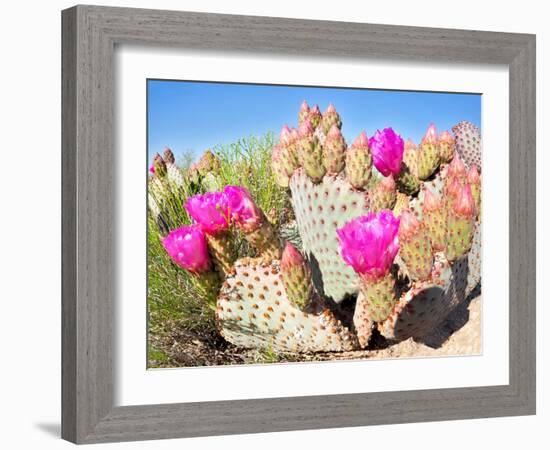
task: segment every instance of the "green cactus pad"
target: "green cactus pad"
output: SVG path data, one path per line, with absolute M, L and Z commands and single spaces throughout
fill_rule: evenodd
M 374 325 L 374 322 L 370 316 L 366 300 L 363 293 L 360 290 L 357 300 L 353 318 L 354 329 L 358 339 L 359 345 L 364 349 L 368 344 L 372 334 Z
M 417 165 L 416 169 L 417 177 L 421 180 L 425 180 L 429 178 L 435 171 L 439 165 L 439 150 L 435 144 L 428 144 L 424 143 L 417 151 Z
M 364 189 L 368 185 L 372 175 L 371 166 L 372 168 L 372 156 L 369 149 L 366 147 L 356 147 L 352 146 L 347 150 L 345 160 L 345 166 L 346 178 L 353 187 L 357 189 Z
M 361 289 L 362 296 L 358 297 L 358 301 L 363 300 L 364 305 L 360 305 L 360 308 L 365 310 L 369 317 L 376 322 L 383 322 L 390 314 L 396 302 L 395 285 L 395 280 L 392 274 L 387 274 L 386 276 L 375 282 L 367 282 L 362 284 Z
M 450 261 L 454 261 L 466 254 L 470 249 L 475 229 L 475 222 L 471 219 L 463 218 L 458 216 L 452 212 L 450 212 L 447 217 L 446 246 L 446 253 L 447 257 Z
M 303 241 L 303 248 L 309 259 L 313 272 L 315 285 L 319 292 L 332 298 L 337 303 L 343 300 L 346 294 L 353 294 L 358 292 L 358 277 L 350 266 L 345 263 L 340 254 L 336 230 L 352 219 L 365 214 L 369 212 L 369 204 L 368 195 L 364 192 L 353 190 L 342 174 L 338 176 L 327 176 L 318 184 L 314 184 L 305 173 L 302 168 L 296 170 L 291 178 L 290 187 L 292 195 L 292 203 L 296 217 L 296 221 Z
M 420 183 L 418 179 L 412 172 L 410 168 L 403 162 L 401 167 L 401 171 L 395 180 L 398 188 L 403 193 L 411 195 L 417 193 L 420 187 Z
M 370 204 L 372 212 L 377 212 L 386 209 L 393 209 L 395 205 L 397 199 L 396 190 L 390 190 L 384 189 L 380 180 L 369 189 Z
M 413 283 L 412 287 L 404 293 L 396 304 L 386 321 L 379 326 L 379 330 L 383 336 L 390 340 L 402 340 L 412 337 L 418 338 L 426 335 L 441 323 L 448 315 L 465 297 L 466 282 L 468 272 L 467 257 L 464 258 L 451 267 L 442 253 L 437 253 L 434 265 L 433 276 L 435 281 Z
M 399 236 L 399 243 L 400 245 L 399 254 L 406 266 L 408 276 L 413 280 L 425 280 L 430 276 L 433 259 L 433 253 L 426 227 L 424 222 L 420 222 L 420 226 L 416 233 L 406 236 L 402 232 Z
M 276 236 L 274 228 L 264 214 L 261 226 L 257 229 L 244 235 L 246 239 L 258 252 L 258 254 L 267 259 L 276 259 L 280 258 L 280 250 L 279 241 Z
M 475 164 L 480 172 L 481 171 L 482 153 L 482 141 L 480 131 L 473 123 L 466 121 L 461 121 L 451 129 L 455 136 L 456 148 L 461 158 L 468 168 Z
M 323 162 L 323 153 L 322 146 L 318 138 L 315 136 L 311 139 L 307 139 L 305 138 L 300 141 L 298 145 L 298 153 L 300 162 L 307 174 L 313 181 L 318 182 L 322 179 L 325 173 L 325 168 Z
M 313 298 L 313 286 L 311 278 L 311 272 L 307 264 L 298 264 L 284 269 L 284 265 L 281 269 L 281 274 L 283 283 L 288 299 L 301 310 L 308 307 Z
M 222 232 L 215 235 L 205 234 L 208 243 L 209 251 L 214 261 L 215 266 L 219 272 L 226 275 L 232 271 L 232 265 L 236 258 L 235 244 L 230 234 L 226 232 Z
M 314 302 L 307 311 L 302 311 L 290 302 L 286 294 L 280 274 L 278 261 L 263 263 L 258 260 L 244 259 L 236 262 L 235 273 L 227 278 L 221 290 L 217 305 L 216 315 L 222 336 L 231 343 L 244 348 L 268 348 L 278 353 L 285 352 L 299 353 L 304 352 L 350 351 L 358 348 L 357 338 L 335 318 L 332 312 L 323 307 L 320 300 Z
M 409 208 L 409 198 L 407 195 L 397 191 L 396 195 L 396 199 L 395 204 L 393 208 L 393 212 L 396 217 L 400 215 L 403 209 L 408 208 Z

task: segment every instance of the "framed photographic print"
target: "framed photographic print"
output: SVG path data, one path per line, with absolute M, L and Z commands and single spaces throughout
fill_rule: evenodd
M 63 10 L 63 438 L 79 443 L 199 436 L 530 414 L 535 410 L 535 39 L 532 35 L 85 6 Z

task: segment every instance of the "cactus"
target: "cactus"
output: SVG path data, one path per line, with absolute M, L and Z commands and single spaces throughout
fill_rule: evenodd
M 353 188 L 360 189 L 366 188 L 371 177 L 372 158 L 368 144 L 368 140 L 365 131 L 362 131 L 347 151 L 345 157 L 345 167 L 346 177 L 348 181 Z
M 468 167 L 475 165 L 481 173 L 481 159 L 482 141 L 479 129 L 473 124 L 467 121 L 461 121 L 451 129 L 455 136 L 456 150 Z
M 416 175 L 421 180 L 426 180 L 434 173 L 438 166 L 440 161 L 439 154 L 439 145 L 435 125 L 431 124 L 426 133 L 417 152 L 417 160 Z
M 323 306 L 319 298 L 315 299 L 308 310 L 303 311 L 290 301 L 282 282 L 279 262 L 275 260 L 269 263 L 256 260 L 244 259 L 236 262 L 235 273 L 227 278 L 221 290 L 217 305 L 216 315 L 222 336 L 229 341 L 244 348 L 269 348 L 279 352 L 349 351 L 357 348 L 357 339 L 334 315 L 330 310 Z
M 406 144 L 391 128 L 378 131 L 369 140 L 363 131 L 348 149 L 341 132 L 342 120 L 331 104 L 322 116 L 317 106 L 310 108 L 304 100 L 298 115 L 299 129 L 284 126 L 272 153 L 272 169 L 276 182 L 290 193 L 295 220 L 273 226 L 247 190 L 237 186 L 228 186 L 202 196 L 192 197 L 184 202 L 190 215 L 203 232 L 211 264 L 170 248 L 171 258 L 185 270 L 191 271 L 200 266 L 200 275 L 209 280 L 224 280 L 217 299 L 216 316 L 219 332 L 227 340 L 241 347 L 269 349 L 278 352 L 349 351 L 367 347 L 374 329 L 391 342 L 409 338 L 421 338 L 432 332 L 480 283 L 481 201 L 480 159 L 472 158 L 480 148 L 481 138 L 472 139 L 476 127 L 463 121 L 453 128 L 457 142 L 446 131 L 438 137 L 434 125 L 430 126 L 418 149 L 410 139 Z M 163 184 L 172 162 L 169 154 L 155 159 L 151 186 Z M 248 241 L 254 256 L 235 259 L 233 243 L 237 234 Z M 197 172 L 212 162 L 212 157 L 205 157 Z M 204 274 L 215 273 L 210 279 Z

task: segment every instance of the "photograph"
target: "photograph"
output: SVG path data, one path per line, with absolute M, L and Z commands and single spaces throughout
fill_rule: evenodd
M 350 87 L 277 85 L 159 79 L 147 79 L 147 146 L 143 169 L 147 180 L 147 284 L 147 365 L 148 369 L 249 364 L 318 362 L 323 361 L 482 355 L 482 249 L 482 97 L 481 93 L 389 90 Z

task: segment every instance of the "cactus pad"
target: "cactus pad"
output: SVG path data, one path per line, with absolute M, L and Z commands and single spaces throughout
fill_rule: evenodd
M 353 190 L 341 174 L 337 177 L 325 176 L 320 184 L 314 184 L 301 168 L 294 172 L 290 184 L 292 195 L 292 202 L 303 243 L 303 248 L 310 260 L 314 275 L 317 290 L 322 294 L 329 296 L 336 302 L 340 302 L 346 295 L 358 292 L 358 278 L 353 269 L 344 262 L 340 254 L 336 230 L 353 218 L 366 214 L 369 210 L 369 203 L 367 194 L 360 191 Z M 322 276 L 322 285 L 318 283 L 319 277 L 315 276 L 316 265 Z
M 350 351 L 358 347 L 356 338 L 329 310 L 323 307 L 320 298 L 306 311 L 302 311 L 290 302 L 286 294 L 280 274 L 279 262 L 264 263 L 257 259 L 241 259 L 235 263 L 235 273 L 226 279 L 218 299 L 216 315 L 222 336 L 232 343 L 245 348 L 262 348 L 280 352 Z
M 472 247 L 468 255 L 459 259 L 451 266 L 441 252 L 436 253 L 432 276 L 435 281 L 431 283 L 427 282 L 416 283 L 406 292 L 400 298 L 387 320 L 378 326 L 383 336 L 390 340 L 402 340 L 411 337 L 419 338 L 428 334 L 432 331 L 453 311 L 456 306 L 464 301 L 477 286 L 481 279 L 480 251 L 481 247 L 481 227 L 478 226 L 474 235 Z
M 481 170 L 481 163 L 482 157 L 481 153 L 482 149 L 482 141 L 479 129 L 473 124 L 467 121 L 461 121 L 451 129 L 455 135 L 456 145 L 456 149 L 464 162 L 469 167 L 475 164 L 480 172 Z

